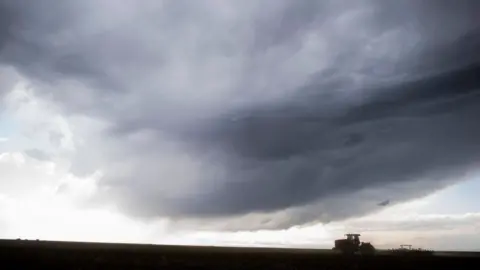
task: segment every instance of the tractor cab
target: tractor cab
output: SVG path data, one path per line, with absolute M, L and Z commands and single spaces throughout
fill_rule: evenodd
M 348 238 L 346 240 L 351 242 L 355 245 L 357 246 L 360 245 L 360 240 L 359 238 L 360 234 L 346 234 L 344 235 Z
M 375 249 L 371 243 L 365 242 L 360 242 L 360 234 L 345 234 L 346 238 L 347 239 L 338 239 L 334 241 L 335 246 L 334 246 L 333 250 L 338 251 L 344 254 L 353 254 L 358 252 L 361 254 L 373 254 L 375 251 Z

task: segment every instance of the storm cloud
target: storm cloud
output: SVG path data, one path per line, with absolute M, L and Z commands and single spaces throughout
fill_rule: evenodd
M 35 95 L 58 106 L 66 116 L 82 116 L 104 124 L 94 131 L 85 126 L 82 134 L 92 133 L 72 159 L 72 172 L 81 175 L 100 170 L 103 176 L 98 185 L 98 199 L 116 202 L 126 213 L 141 217 L 164 217 L 202 221 L 213 220 L 225 224 L 236 218 L 234 229 L 281 228 L 318 221 L 327 222 L 364 214 L 377 209 L 379 200 L 402 201 L 422 196 L 460 180 L 464 174 L 476 169 L 480 160 L 480 56 L 479 1 L 279 1 L 55 1 L 1 1 L 0 5 L 1 22 L 0 31 L 0 69 L 13 68 L 30 82 Z

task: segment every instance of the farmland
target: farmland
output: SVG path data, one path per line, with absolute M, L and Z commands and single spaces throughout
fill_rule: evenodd
M 51 269 L 333 269 L 470 269 L 475 268 L 480 261 L 480 257 L 477 253 L 447 252 L 437 253 L 432 256 L 399 256 L 383 251 L 371 256 L 346 256 L 334 253 L 330 250 L 308 249 L 241 248 L 182 246 L 93 243 L 75 242 L 34 241 L 18 240 L 0 240 L 0 258 L 3 264 L 2 269 L 36 269 L 40 268 Z

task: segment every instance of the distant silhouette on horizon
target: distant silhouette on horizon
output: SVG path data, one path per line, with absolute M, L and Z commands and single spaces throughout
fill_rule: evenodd
M 384 201 L 383 201 L 377 204 L 380 206 L 385 206 L 389 204 L 390 204 L 390 200 L 388 199 Z

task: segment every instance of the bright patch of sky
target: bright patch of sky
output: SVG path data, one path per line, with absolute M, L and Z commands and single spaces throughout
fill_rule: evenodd
M 6 114 L 0 114 L 0 138 L 8 138 L 14 134 L 15 134 L 16 128 L 16 124 L 10 119 L 9 115 L 5 113 Z
M 475 176 L 470 179 L 440 191 L 429 198 L 429 203 L 421 211 L 421 213 L 450 214 L 471 213 L 476 212 L 480 212 L 480 201 L 478 198 L 478 192 L 480 189 L 480 176 Z

